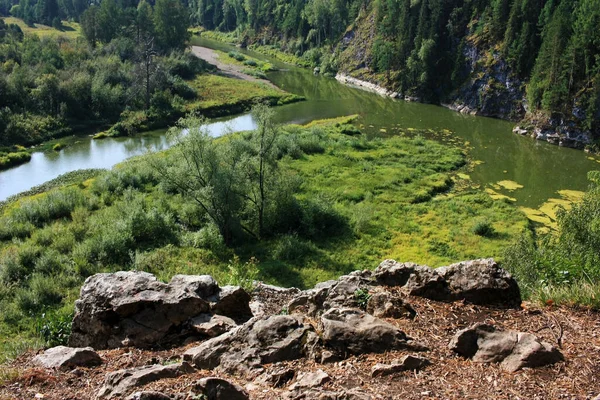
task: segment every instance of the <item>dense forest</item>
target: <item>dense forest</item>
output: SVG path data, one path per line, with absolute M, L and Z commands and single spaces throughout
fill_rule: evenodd
M 449 101 L 463 85 L 475 85 L 472 75 L 478 73 L 477 63 L 485 81 L 479 95 L 510 90 L 512 85 L 526 97 L 528 111 L 564 114 L 569 119 L 575 119 L 583 128 L 598 133 L 600 112 L 600 5 L 597 0 L 485 0 L 446 2 L 439 0 L 380 0 L 374 1 L 348 0 L 296 0 L 291 2 L 278 0 L 192 0 L 190 4 L 192 22 L 210 29 L 225 31 L 235 30 L 246 40 L 269 44 L 276 44 L 289 51 L 304 56 L 325 71 L 348 70 L 378 81 L 398 92 L 432 102 Z M 345 59 L 342 53 L 348 45 L 361 47 Z M 361 29 L 369 31 L 353 44 Z M 508 78 L 499 76 L 502 69 L 508 70 Z M 516 110 L 515 117 L 523 117 L 523 110 Z
M 185 82 L 203 69 L 203 63 L 189 53 L 184 52 L 188 26 L 187 9 L 177 0 L 158 0 L 153 7 L 143 1 L 135 7 L 123 8 L 111 0 L 105 0 L 98 6 L 92 5 L 79 16 L 84 37 L 72 39 L 64 37 L 24 35 L 20 27 L 0 20 L 0 94 L 0 143 L 4 146 L 15 144 L 30 145 L 82 126 L 94 126 L 110 124 L 139 110 L 144 113 L 143 119 L 156 120 L 167 117 L 185 101 L 196 96 L 196 91 Z

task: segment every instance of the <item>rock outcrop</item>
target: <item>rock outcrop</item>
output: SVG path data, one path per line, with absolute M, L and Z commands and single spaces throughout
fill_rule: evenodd
M 360 354 L 373 352 L 378 353 L 393 350 L 403 349 L 418 350 L 426 350 L 425 346 L 415 342 L 397 327 L 357 309 L 344 309 L 334 308 L 326 312 L 321 318 L 323 343 L 341 353 Z
M 116 348 L 125 346 L 150 347 L 162 344 L 177 342 L 186 335 L 190 319 L 201 314 L 214 313 L 240 320 L 251 317 L 249 305 L 250 297 L 243 289 L 236 287 L 220 288 L 211 276 L 195 276 L 177 275 L 167 284 L 158 281 L 154 275 L 143 272 L 118 272 L 110 274 L 97 274 L 87 279 L 81 289 L 80 298 L 75 305 L 75 313 L 69 345 L 77 347 L 92 347 L 96 349 Z
M 74 348 L 62 346 L 58 346 L 46 350 L 44 353 L 37 356 L 33 359 L 33 362 L 47 368 L 55 368 L 63 370 L 72 369 L 78 367 L 94 367 L 102 364 L 102 359 L 91 347 L 81 348 Z
M 192 388 L 192 392 L 199 398 L 207 400 L 245 400 L 249 399 L 249 396 L 243 388 L 224 379 L 213 377 L 204 378 L 195 383 Z
M 519 287 L 515 279 L 505 270 L 499 267 L 493 259 L 483 259 L 463 262 L 435 269 L 410 263 L 399 263 L 393 260 L 386 260 L 380 264 L 373 274 L 378 283 L 390 286 L 401 286 L 405 288 L 408 294 L 443 301 L 465 300 L 474 304 L 491 305 L 503 305 L 517 307 L 521 304 L 521 299 Z
M 221 336 L 204 342 L 200 345 L 187 351 L 183 357 L 185 361 L 189 361 L 196 367 L 202 369 L 218 369 L 231 373 L 239 373 L 250 376 L 257 374 L 263 364 L 268 364 L 280 361 L 292 360 L 311 355 L 318 342 L 318 338 L 312 326 L 304 323 L 299 319 L 291 316 L 283 315 L 274 315 L 276 316 L 254 318 L 243 325 Z
M 180 363 L 182 364 L 160 365 L 154 365 L 136 368 L 121 370 L 110 373 L 106 376 L 104 384 L 97 394 L 97 399 L 108 399 L 123 398 L 130 392 L 136 388 L 151 382 L 168 378 L 175 378 L 195 371 L 188 363 Z
M 493 326 L 485 324 L 476 324 L 457 333 L 449 344 L 449 348 L 459 354 L 480 363 L 500 363 L 501 368 L 507 371 L 512 372 L 528 367 L 538 367 L 555 363 L 564 359 L 561 352 L 546 342 L 541 341 L 534 335 L 528 333 L 498 330 Z

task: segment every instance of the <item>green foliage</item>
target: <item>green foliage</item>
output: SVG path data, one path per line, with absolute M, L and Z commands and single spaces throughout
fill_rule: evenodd
M 493 225 L 488 221 L 484 220 L 480 220 L 475 223 L 472 228 L 472 232 L 477 235 L 485 237 L 492 237 L 495 235 L 495 231 Z
M 227 264 L 227 269 L 229 273 L 229 280 L 226 284 L 243 287 L 247 292 L 252 292 L 254 288 L 255 282 L 258 277 L 259 272 L 258 265 L 258 261 L 252 257 L 248 262 L 241 262 L 238 256 L 236 256 Z
M 367 308 L 367 305 L 372 296 L 369 292 L 368 289 L 357 289 L 354 294 L 354 298 L 356 301 L 359 307 L 360 308 L 364 310 Z
M 69 337 L 71 333 L 71 329 L 73 314 L 69 313 L 52 312 L 47 314 L 45 312 L 38 321 L 38 325 L 37 330 L 42 339 L 45 343 L 47 347 L 63 346 L 67 346 Z
M 520 282 L 532 296 L 542 299 L 565 302 L 574 301 L 568 294 L 579 293 L 576 298 L 587 299 L 582 304 L 598 307 L 598 301 L 591 296 L 598 290 L 597 283 L 600 278 L 600 256 L 598 238 L 600 223 L 600 190 L 596 179 L 598 172 L 590 173 L 592 185 L 580 203 L 574 204 L 570 210 L 562 210 L 557 214 L 558 229 L 539 238 L 534 238 L 526 234 L 506 250 L 505 264 L 518 278 Z M 550 294 L 555 294 L 560 298 L 552 299 Z

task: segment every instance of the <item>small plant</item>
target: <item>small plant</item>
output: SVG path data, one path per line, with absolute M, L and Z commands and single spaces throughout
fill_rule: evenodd
M 65 148 L 66 146 L 66 145 L 62 143 L 58 143 L 54 145 L 53 148 L 54 151 L 58 152 Z
M 288 310 L 287 306 L 285 306 L 280 310 L 279 315 L 289 315 L 289 308 Z
M 39 322 L 38 329 L 39 334 L 46 344 L 47 346 L 52 347 L 60 345 L 67 345 L 69 337 L 71 333 L 72 318 L 73 314 L 63 314 L 53 313 L 51 314 L 43 314 Z
M 368 290 L 366 289 L 359 289 L 354 292 L 354 297 L 358 304 L 359 308 L 363 309 L 363 310 L 367 308 L 368 301 L 369 301 L 372 296 L 370 295 Z
M 239 286 L 249 292 L 253 290 L 254 283 L 258 277 L 259 272 L 258 265 L 258 260 L 251 258 L 248 262 L 242 263 L 237 255 L 229 262 L 227 267 L 229 272 L 229 280 L 227 284 Z
M 492 225 L 489 221 L 483 220 L 481 220 L 476 222 L 472 228 L 472 232 L 478 236 L 487 237 L 489 238 L 495 236 L 496 233 Z

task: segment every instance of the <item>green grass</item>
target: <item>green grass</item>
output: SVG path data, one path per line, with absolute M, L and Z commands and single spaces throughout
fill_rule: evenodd
M 40 24 L 33 24 L 33 26 L 28 25 L 22 19 L 11 17 L 5 17 L 4 20 L 6 24 L 17 24 L 25 34 L 34 34 L 40 37 L 55 36 L 53 37 L 63 36 L 71 39 L 75 39 L 79 37 L 82 37 L 81 28 L 79 24 L 75 22 L 66 21 L 62 21 L 63 30 L 58 30 L 52 27 Z
M 186 107 L 188 111 L 198 111 L 201 113 L 209 113 L 214 110 L 227 109 L 244 111 L 258 101 L 267 101 L 274 105 L 287 103 L 302 100 L 302 98 L 275 88 L 266 84 L 247 81 L 210 74 L 211 75 L 201 75 L 189 83 L 197 90 L 199 99 L 187 105 Z
M 504 201 L 491 199 L 488 194 L 454 184 L 466 166 L 466 156 L 461 149 L 416 137 L 369 138 L 349 128 L 357 116 L 312 122 L 306 126 L 289 125 L 281 129 L 283 143 L 281 165 L 285 173 L 303 181 L 296 200 L 304 206 L 303 235 L 281 234 L 259 242 L 248 240 L 231 248 L 226 248 L 219 234 L 193 202 L 175 193 L 168 180 L 161 179 L 150 165 L 173 155 L 173 150 L 133 159 L 118 166 L 112 171 L 93 171 L 65 176 L 31 193 L 14 198 L 0 206 L 0 334 L 0 353 L 7 357 L 22 348 L 39 345 L 41 332 L 57 331 L 64 316 L 71 313 L 81 285 L 86 277 L 97 272 L 133 269 L 148 271 L 167 282 L 175 274 L 211 274 L 222 284 L 248 284 L 254 277 L 273 284 L 306 288 L 357 269 L 373 269 L 386 257 L 438 266 L 466 259 L 501 256 L 503 250 L 527 225 L 526 217 Z M 282 96 L 280 92 L 243 81 L 227 82 L 223 77 L 208 75 L 196 81 L 205 96 L 203 107 L 214 106 L 207 98 L 251 99 L 266 93 Z M 484 219 L 496 232 L 491 238 L 473 233 L 473 225 Z M 50 329 L 40 329 L 47 324 L 41 315 L 52 316 Z M 58 340 L 52 333 L 42 344 Z M 10 348 L 10 343 L 22 343 L 16 348 Z

